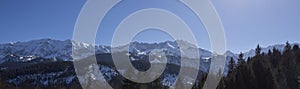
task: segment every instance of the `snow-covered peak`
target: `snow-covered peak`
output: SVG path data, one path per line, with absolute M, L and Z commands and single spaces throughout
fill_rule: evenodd
M 100 46 L 93 44 L 87 44 L 82 42 L 78 42 L 71 40 L 67 40 L 63 41 L 51 39 L 42 39 L 38 40 L 34 40 L 26 42 L 15 42 L 4 44 L 0 44 L 0 59 L 2 59 L 0 62 L 1 63 L 8 60 L 3 60 L 9 55 L 13 55 L 19 57 L 19 59 L 15 57 L 16 61 L 19 61 L 23 58 L 34 56 L 34 58 L 55 59 L 67 61 L 69 61 L 73 59 L 71 55 L 72 55 L 72 45 L 74 49 L 88 54 L 79 54 L 83 56 L 77 56 L 81 58 L 77 58 L 75 59 L 79 59 L 87 57 L 94 54 L 90 54 L 94 51 L 98 54 L 103 53 L 111 53 L 111 48 L 108 46 L 98 45 Z M 125 51 L 126 47 L 127 46 L 129 45 L 129 51 L 137 56 L 142 55 L 148 55 L 152 52 L 150 51 L 157 49 L 161 50 L 167 54 L 165 55 L 180 56 L 181 52 L 185 57 L 193 58 L 192 54 L 193 55 L 197 55 L 188 51 L 191 50 L 198 50 L 199 52 L 200 57 L 210 57 L 212 53 L 209 51 L 204 49 L 198 48 L 194 45 L 190 43 L 183 41 L 178 40 L 180 41 L 168 41 L 157 43 L 147 43 L 133 42 L 129 44 L 125 46 L 116 47 L 120 52 Z M 179 49 L 178 43 L 182 44 L 181 47 L 182 50 Z M 21 60 L 23 61 L 29 61 L 31 60 Z M 189 50 L 187 51 L 182 51 L 184 50 Z
M 34 40 L 26 42 L 17 42 L 4 44 L 0 44 L 0 59 L 2 59 L 8 55 L 13 55 L 21 57 L 19 58 L 31 56 L 49 59 L 58 59 L 66 61 L 68 61 L 72 60 L 71 53 L 72 55 L 72 46 L 77 47 L 92 48 L 93 45 L 80 42 L 76 42 L 69 40 L 62 41 L 58 40 L 50 39 L 42 39 L 38 40 Z M 96 46 L 96 53 L 107 52 L 109 52 L 107 47 L 105 46 Z M 4 61 L 6 60 L 2 60 L 0 61 Z
M 71 45 L 70 42 L 66 41 L 62 41 L 49 39 L 42 39 L 40 40 L 34 40 L 26 42 L 20 42 L 4 44 L 0 45 L 0 54 L 3 56 L 9 55 L 13 54 L 19 56 L 37 56 L 47 58 L 51 58 L 59 56 L 66 56 L 72 51 L 68 48 L 72 47 L 72 43 Z
M 198 49 L 196 45 L 189 43 L 185 41 L 177 40 L 179 41 L 168 41 L 157 43 L 148 43 L 132 42 L 129 44 L 122 46 L 116 47 L 114 48 L 118 50 L 117 51 L 123 52 L 127 50 L 126 46 L 127 47 L 128 46 L 129 47 L 128 51 L 134 54 L 135 55 L 139 56 L 140 55 L 148 55 L 152 52 L 151 51 L 158 49 L 158 50 L 162 50 L 167 55 L 177 56 L 181 56 L 181 52 L 182 53 L 184 57 L 193 58 L 198 58 L 195 56 L 196 50 L 199 51 L 199 57 L 210 57 L 212 53 L 210 51 L 203 49 L 199 48 Z M 181 44 L 181 47 L 179 47 L 179 44 Z
M 265 47 L 261 47 L 261 53 L 268 53 L 270 49 L 271 53 L 273 51 L 273 47 L 274 48 L 281 52 L 281 54 L 284 50 L 286 45 L 284 44 L 275 44 L 277 45 L 273 45 Z M 255 56 L 255 49 L 251 49 L 250 51 L 244 53 L 244 58 L 252 57 Z M 292 46 L 290 47 L 293 47 L 295 45 L 299 45 L 299 43 L 294 43 L 290 45 Z
M 95 50 L 96 54 L 105 53 L 111 53 L 111 48 L 108 46 L 91 44 L 87 44 L 82 42 L 76 42 L 71 40 L 67 40 L 63 41 L 51 39 L 41 39 L 39 40 L 34 40 L 26 42 L 13 42 L 4 44 L 0 44 L 0 63 L 4 62 L 5 57 L 13 57 L 20 60 L 24 61 L 28 60 L 32 60 L 35 58 L 56 59 L 60 60 L 69 61 L 73 59 L 71 55 L 72 55 L 72 45 L 76 50 L 85 49 L 90 49 L 86 51 L 90 51 Z M 212 52 L 209 51 L 198 47 L 195 45 L 185 41 L 179 40 L 176 41 L 168 41 L 157 43 L 149 43 L 131 42 L 131 43 L 124 46 L 120 46 L 115 48 L 120 52 L 124 52 L 126 48 L 126 46 L 129 46 L 129 51 L 130 53 L 135 55 L 136 56 L 144 55 L 148 55 L 154 50 L 159 49 L 157 50 L 162 50 L 166 55 L 179 56 L 180 56 L 182 53 L 184 57 L 194 58 L 193 57 L 192 55 L 197 55 L 188 51 L 194 50 L 200 51 L 199 52 L 200 59 L 201 58 L 209 59 L 212 55 Z M 278 45 L 274 45 L 266 47 L 262 47 L 262 52 L 266 53 L 274 48 L 278 49 L 279 51 L 283 52 L 285 45 L 283 44 L 276 44 Z M 255 56 L 255 49 L 253 49 L 249 51 L 242 54 L 244 54 L 244 58 L 247 59 L 247 57 L 251 57 Z M 238 56 L 239 55 L 230 51 L 226 51 L 227 58 L 231 58 L 232 57 L 237 60 Z M 82 58 L 87 57 L 94 54 L 83 54 Z M 295 44 L 291 44 L 291 47 L 292 46 L 299 43 L 293 43 Z M 179 43 L 181 44 L 181 48 L 179 47 Z M 92 52 L 88 52 L 86 53 L 90 53 Z M 12 55 L 14 56 L 9 56 Z

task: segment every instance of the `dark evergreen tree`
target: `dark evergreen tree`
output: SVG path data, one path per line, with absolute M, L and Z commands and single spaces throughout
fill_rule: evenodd
M 243 65 L 245 62 L 244 58 L 242 57 L 244 57 L 242 51 L 239 55 L 238 61 L 238 65 Z
M 232 73 L 234 70 L 236 66 L 236 64 L 233 58 L 231 57 L 230 61 L 229 62 L 228 69 L 229 67 L 229 73 Z
M 299 45 L 295 44 L 293 47 L 293 50 L 295 54 L 296 58 L 296 62 L 299 63 L 300 63 L 300 50 Z
M 268 56 L 271 56 L 272 54 L 271 50 L 269 48 L 268 52 Z
M 290 51 L 291 50 L 291 46 L 289 42 L 287 40 L 285 47 L 284 51 L 285 50 L 286 51 Z
M 257 47 L 255 51 L 256 56 L 257 55 L 260 55 L 261 53 L 261 49 L 259 45 L 257 45 Z
M 299 45 L 295 44 L 293 47 L 293 51 L 298 51 L 299 49 Z

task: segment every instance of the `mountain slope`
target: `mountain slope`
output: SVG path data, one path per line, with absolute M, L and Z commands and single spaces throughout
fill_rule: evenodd
M 89 48 L 90 46 L 90 49 L 93 45 L 83 43 L 79 42 L 76 42 L 69 40 L 62 41 L 50 39 L 41 39 L 39 40 L 34 40 L 26 42 L 18 42 L 5 44 L 1 44 L 0 47 L 0 59 L 1 59 L 0 63 L 2 63 L 9 60 L 10 58 L 10 61 L 21 62 L 31 61 L 31 60 L 36 58 L 53 59 L 57 59 L 65 61 L 69 61 L 72 60 L 71 53 L 72 55 L 72 46 Z M 108 53 L 110 48 L 105 46 L 96 46 L 96 53 Z M 15 60 L 11 60 L 12 58 L 13 56 Z M 72 44 L 73 42 L 73 46 Z

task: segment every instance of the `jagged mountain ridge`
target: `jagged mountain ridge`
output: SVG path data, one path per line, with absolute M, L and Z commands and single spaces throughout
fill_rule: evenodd
M 9 62 L 14 65 L 6 64 L 1 64 L 1 71 L 4 71 L 4 74 L 12 72 L 13 76 L 9 77 L 5 77 L 7 82 L 12 84 L 19 85 L 26 84 L 28 80 L 33 80 L 34 85 L 39 83 L 44 86 L 49 86 L 61 83 L 68 84 L 68 85 L 74 83 L 74 81 L 79 81 L 88 82 L 85 80 L 78 80 L 75 76 L 73 69 L 70 69 L 72 65 L 71 58 L 71 54 L 72 42 L 79 48 L 90 48 L 91 46 L 95 46 L 96 50 L 96 53 L 100 54 L 97 60 L 100 58 L 105 59 L 112 59 L 110 58 L 105 58 L 110 56 L 110 46 L 97 46 L 78 42 L 76 43 L 70 40 L 63 41 L 48 39 L 43 39 L 39 40 L 35 40 L 27 42 L 20 42 L 4 44 L 0 45 L 1 55 L 6 55 L 1 59 L 3 60 L 10 59 Z M 132 59 L 134 64 L 138 64 L 145 63 L 140 61 L 135 61 L 141 59 L 147 59 L 142 57 L 149 54 L 152 50 L 157 49 L 161 49 L 165 52 L 170 56 L 172 60 L 179 60 L 179 57 L 176 57 L 181 53 L 177 46 L 176 42 L 170 41 L 158 43 L 145 43 L 133 42 L 129 45 L 130 47 L 130 54 L 136 56 Z M 104 74 L 108 80 L 114 79 L 119 76 L 115 70 L 107 65 L 106 66 L 100 65 L 100 69 Z M 163 85 L 168 86 L 172 85 L 176 76 L 176 72 L 175 74 L 168 71 L 161 77 Z M 200 48 L 199 47 L 201 59 L 210 59 L 211 52 Z M 283 51 L 285 45 L 276 45 L 262 48 L 262 52 L 268 52 L 269 49 L 277 48 L 279 51 Z M 209 62 L 202 62 L 199 71 L 207 72 L 210 65 Z M 230 51 L 226 51 L 227 60 L 232 57 L 236 59 L 238 55 Z M 175 67 L 185 67 L 175 62 L 171 63 L 172 67 L 168 68 L 173 71 Z M 15 68 L 9 68 L 16 65 L 20 66 L 16 69 L 30 68 L 20 72 L 16 71 L 15 73 Z M 35 64 L 31 64 L 32 61 L 40 62 L 40 60 L 50 60 L 50 62 L 43 62 Z M 245 57 L 250 57 L 251 52 L 256 50 L 251 50 L 245 53 Z M 187 49 L 190 47 L 196 47 L 191 44 L 187 43 L 184 48 Z M 34 69 L 32 73 L 23 72 Z M 94 73 L 87 73 L 84 77 L 89 76 Z M 123 52 L 124 47 L 120 47 L 120 51 Z M 66 60 L 65 57 L 69 57 L 71 59 Z M 45 66 L 45 64 L 49 64 L 50 67 Z M 48 70 L 45 72 L 41 72 L 41 70 Z M 99 78 L 100 80 L 104 81 L 104 78 Z M 25 63 L 23 66 L 18 63 Z M 228 71 L 227 67 L 225 67 L 225 71 Z M 19 73 L 26 73 L 24 74 L 16 75 Z M 57 53 L 54 51 L 63 51 Z M 6 65 L 10 65 L 10 67 L 5 67 Z M 50 66 L 56 64 L 58 66 Z M 108 63 L 106 62 L 99 62 L 102 63 Z M 61 47 L 55 47 L 59 45 Z M 56 61 L 60 59 L 62 61 Z M 43 69 L 45 68 L 51 68 L 49 69 Z M 64 65 L 65 67 L 60 68 Z M 32 65 L 31 67 L 27 65 Z M 66 63 L 59 63 L 64 62 Z
M 96 46 L 95 47 L 96 54 L 106 53 L 110 53 L 111 52 L 111 48 L 109 46 L 99 45 L 88 44 L 80 42 L 76 42 L 71 40 L 67 40 L 63 41 L 51 39 L 41 39 L 39 40 L 34 40 L 26 42 L 18 42 L 12 43 L 14 42 L 4 44 L 0 44 L 0 63 L 2 63 L 6 61 L 13 61 L 20 62 L 29 61 L 35 59 L 35 58 L 54 59 L 65 61 L 71 61 L 72 59 L 72 46 L 79 47 L 88 48 L 92 48 L 92 46 Z M 141 55 L 148 55 L 152 50 L 157 49 L 161 49 L 168 55 L 176 56 L 180 56 L 180 51 L 178 46 L 176 42 L 174 41 L 165 41 L 167 42 L 155 43 L 146 43 L 132 42 L 129 46 L 129 52 L 130 52 L 138 56 Z M 202 58 L 207 59 L 213 54 L 209 51 L 201 48 L 197 48 L 199 52 L 199 56 Z M 277 45 L 269 46 L 265 48 L 262 48 L 262 52 L 266 53 L 274 47 L 280 51 L 282 52 L 284 50 L 284 46 L 283 44 L 279 44 Z M 245 58 L 246 59 L 255 55 L 255 51 L 256 50 L 252 49 L 250 51 L 243 53 Z M 178 41 L 184 43 L 183 49 L 195 48 L 196 46 L 187 42 L 182 41 Z M 226 54 L 228 58 L 232 57 L 237 60 L 237 54 L 227 50 Z M 121 46 L 117 48 L 121 51 L 125 50 L 125 46 Z M 183 55 L 187 55 L 186 57 L 193 57 L 189 55 L 187 54 L 192 54 L 190 53 L 183 53 Z M 89 56 L 93 54 L 84 54 L 83 58 L 84 58 Z M 295 43 L 291 45 L 298 44 L 296 43 Z M 52 60 L 55 61 L 57 60 Z
M 105 53 L 109 53 L 111 52 L 111 48 L 109 46 L 88 44 L 80 42 L 76 42 L 71 40 L 67 40 L 63 41 L 51 39 L 41 39 L 39 40 L 34 40 L 26 42 L 14 42 L 4 44 L 0 44 L 0 63 L 2 63 L 8 60 L 5 60 L 5 58 L 16 59 L 18 59 L 14 61 L 29 61 L 36 58 L 40 58 L 59 59 L 64 61 L 68 61 L 72 60 L 72 46 L 78 47 L 91 48 L 95 46 L 96 55 L 97 54 Z M 175 41 L 165 41 L 167 42 L 155 43 L 146 43 L 132 42 L 129 46 L 129 52 L 131 52 L 135 54 L 136 55 L 148 55 L 152 50 L 157 49 L 162 49 L 167 55 L 180 56 L 180 51 L 178 45 Z M 275 48 L 282 52 L 284 49 L 284 45 L 282 44 L 278 44 L 276 45 L 270 46 L 263 48 L 262 47 L 262 52 L 266 53 L 274 48 Z M 197 48 L 199 51 L 200 57 L 207 58 L 211 56 L 212 52 L 209 51 L 201 48 Z M 248 57 L 252 57 L 255 55 L 255 51 L 256 50 L 252 49 L 247 52 L 243 53 L 246 60 Z M 195 48 L 196 46 L 187 42 L 181 41 L 177 41 L 180 42 L 185 43 L 186 46 L 183 47 L 183 49 Z M 228 57 L 232 57 L 235 59 L 237 58 L 237 54 L 227 50 L 226 54 Z M 183 53 L 187 57 L 192 57 L 197 54 Z M 117 47 L 120 51 L 124 51 L 125 50 L 125 46 L 119 46 L 121 47 Z M 92 55 L 93 54 L 83 54 L 86 55 L 82 58 Z M 298 43 L 295 43 L 291 45 L 294 45 Z
M 48 39 L 41 39 L 39 40 L 34 40 L 26 42 L 19 42 L 3 44 L 0 45 L 0 63 L 2 63 L 9 60 L 6 58 L 11 58 L 15 59 L 14 61 L 18 62 L 23 61 L 23 62 L 32 60 L 32 59 L 36 58 L 55 59 L 59 59 L 64 61 L 68 61 L 72 60 L 72 56 L 71 58 L 72 52 L 72 44 L 73 42 L 73 46 L 79 47 L 86 47 L 84 48 L 92 47 L 93 45 L 80 42 L 76 42 L 69 40 L 62 41 L 58 40 Z M 97 53 L 108 53 L 110 48 L 106 46 L 95 46 L 96 52 Z
M 276 44 L 274 45 L 269 46 L 265 47 L 262 47 L 261 49 L 261 53 L 268 53 L 269 49 L 272 53 L 273 52 L 273 48 L 274 48 L 281 52 L 282 53 L 283 53 L 285 46 L 285 44 Z M 245 60 L 246 58 L 255 56 L 255 49 L 252 49 L 247 52 L 243 53 L 244 55 Z M 294 43 L 290 45 L 292 46 L 290 47 L 293 47 L 295 45 L 299 45 L 299 43 Z
M 0 44 L 0 63 L 7 61 L 24 62 L 32 60 L 35 58 L 56 59 L 62 60 L 65 61 L 71 61 L 72 59 L 72 46 L 75 46 L 75 48 L 88 48 L 86 49 L 92 48 L 94 45 L 95 47 L 96 54 L 106 53 L 110 53 L 111 49 L 109 46 L 99 45 L 87 44 L 85 43 L 68 40 L 63 41 L 50 39 L 41 39 L 39 40 L 34 40 L 26 42 L 18 42 L 12 43 L 14 42 L 4 44 Z M 176 48 L 178 48 L 176 42 L 170 41 L 165 41 L 167 42 L 150 44 L 148 43 L 144 43 L 132 42 L 129 47 L 130 52 L 135 53 L 138 55 L 148 55 L 152 50 L 157 49 L 163 49 L 167 54 L 168 55 L 180 55 L 180 51 Z M 212 53 L 208 51 L 203 49 L 199 49 L 200 55 L 204 57 L 209 57 Z M 190 44 L 186 46 L 186 50 L 190 47 L 194 47 L 195 46 Z M 81 58 L 84 58 L 89 56 L 93 54 L 82 54 L 86 56 Z M 120 48 L 119 46 L 120 51 L 123 51 L 124 47 L 125 46 L 121 46 Z

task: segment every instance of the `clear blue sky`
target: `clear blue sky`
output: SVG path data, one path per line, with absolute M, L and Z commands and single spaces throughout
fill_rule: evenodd
M 295 42 L 300 42 L 300 0 L 212 0 L 212 1 L 220 16 L 225 29 L 228 49 L 235 52 L 246 51 L 253 48 L 258 44 L 265 46 L 274 44 L 285 43 L 286 41 Z M 3 43 L 19 41 L 25 41 L 44 38 L 50 38 L 62 40 L 71 39 L 75 22 L 85 1 L 86 0 L 0 0 L 0 43 Z M 192 29 L 198 39 L 200 46 L 206 49 L 210 49 L 207 33 L 199 21 L 196 20 L 194 14 L 186 14 L 191 12 L 188 8 L 173 0 L 151 0 L 147 1 L 135 0 L 126 0 L 114 8 L 106 17 L 103 24 L 100 25 L 100 29 L 106 29 L 104 30 L 100 30 L 97 36 L 96 42 L 99 44 L 109 44 L 110 37 L 116 24 L 129 14 L 139 9 L 151 7 L 163 8 L 172 12 L 183 18 Z M 171 39 L 167 34 L 152 30 L 148 30 L 136 36 L 135 40 L 149 42 L 169 40 Z

